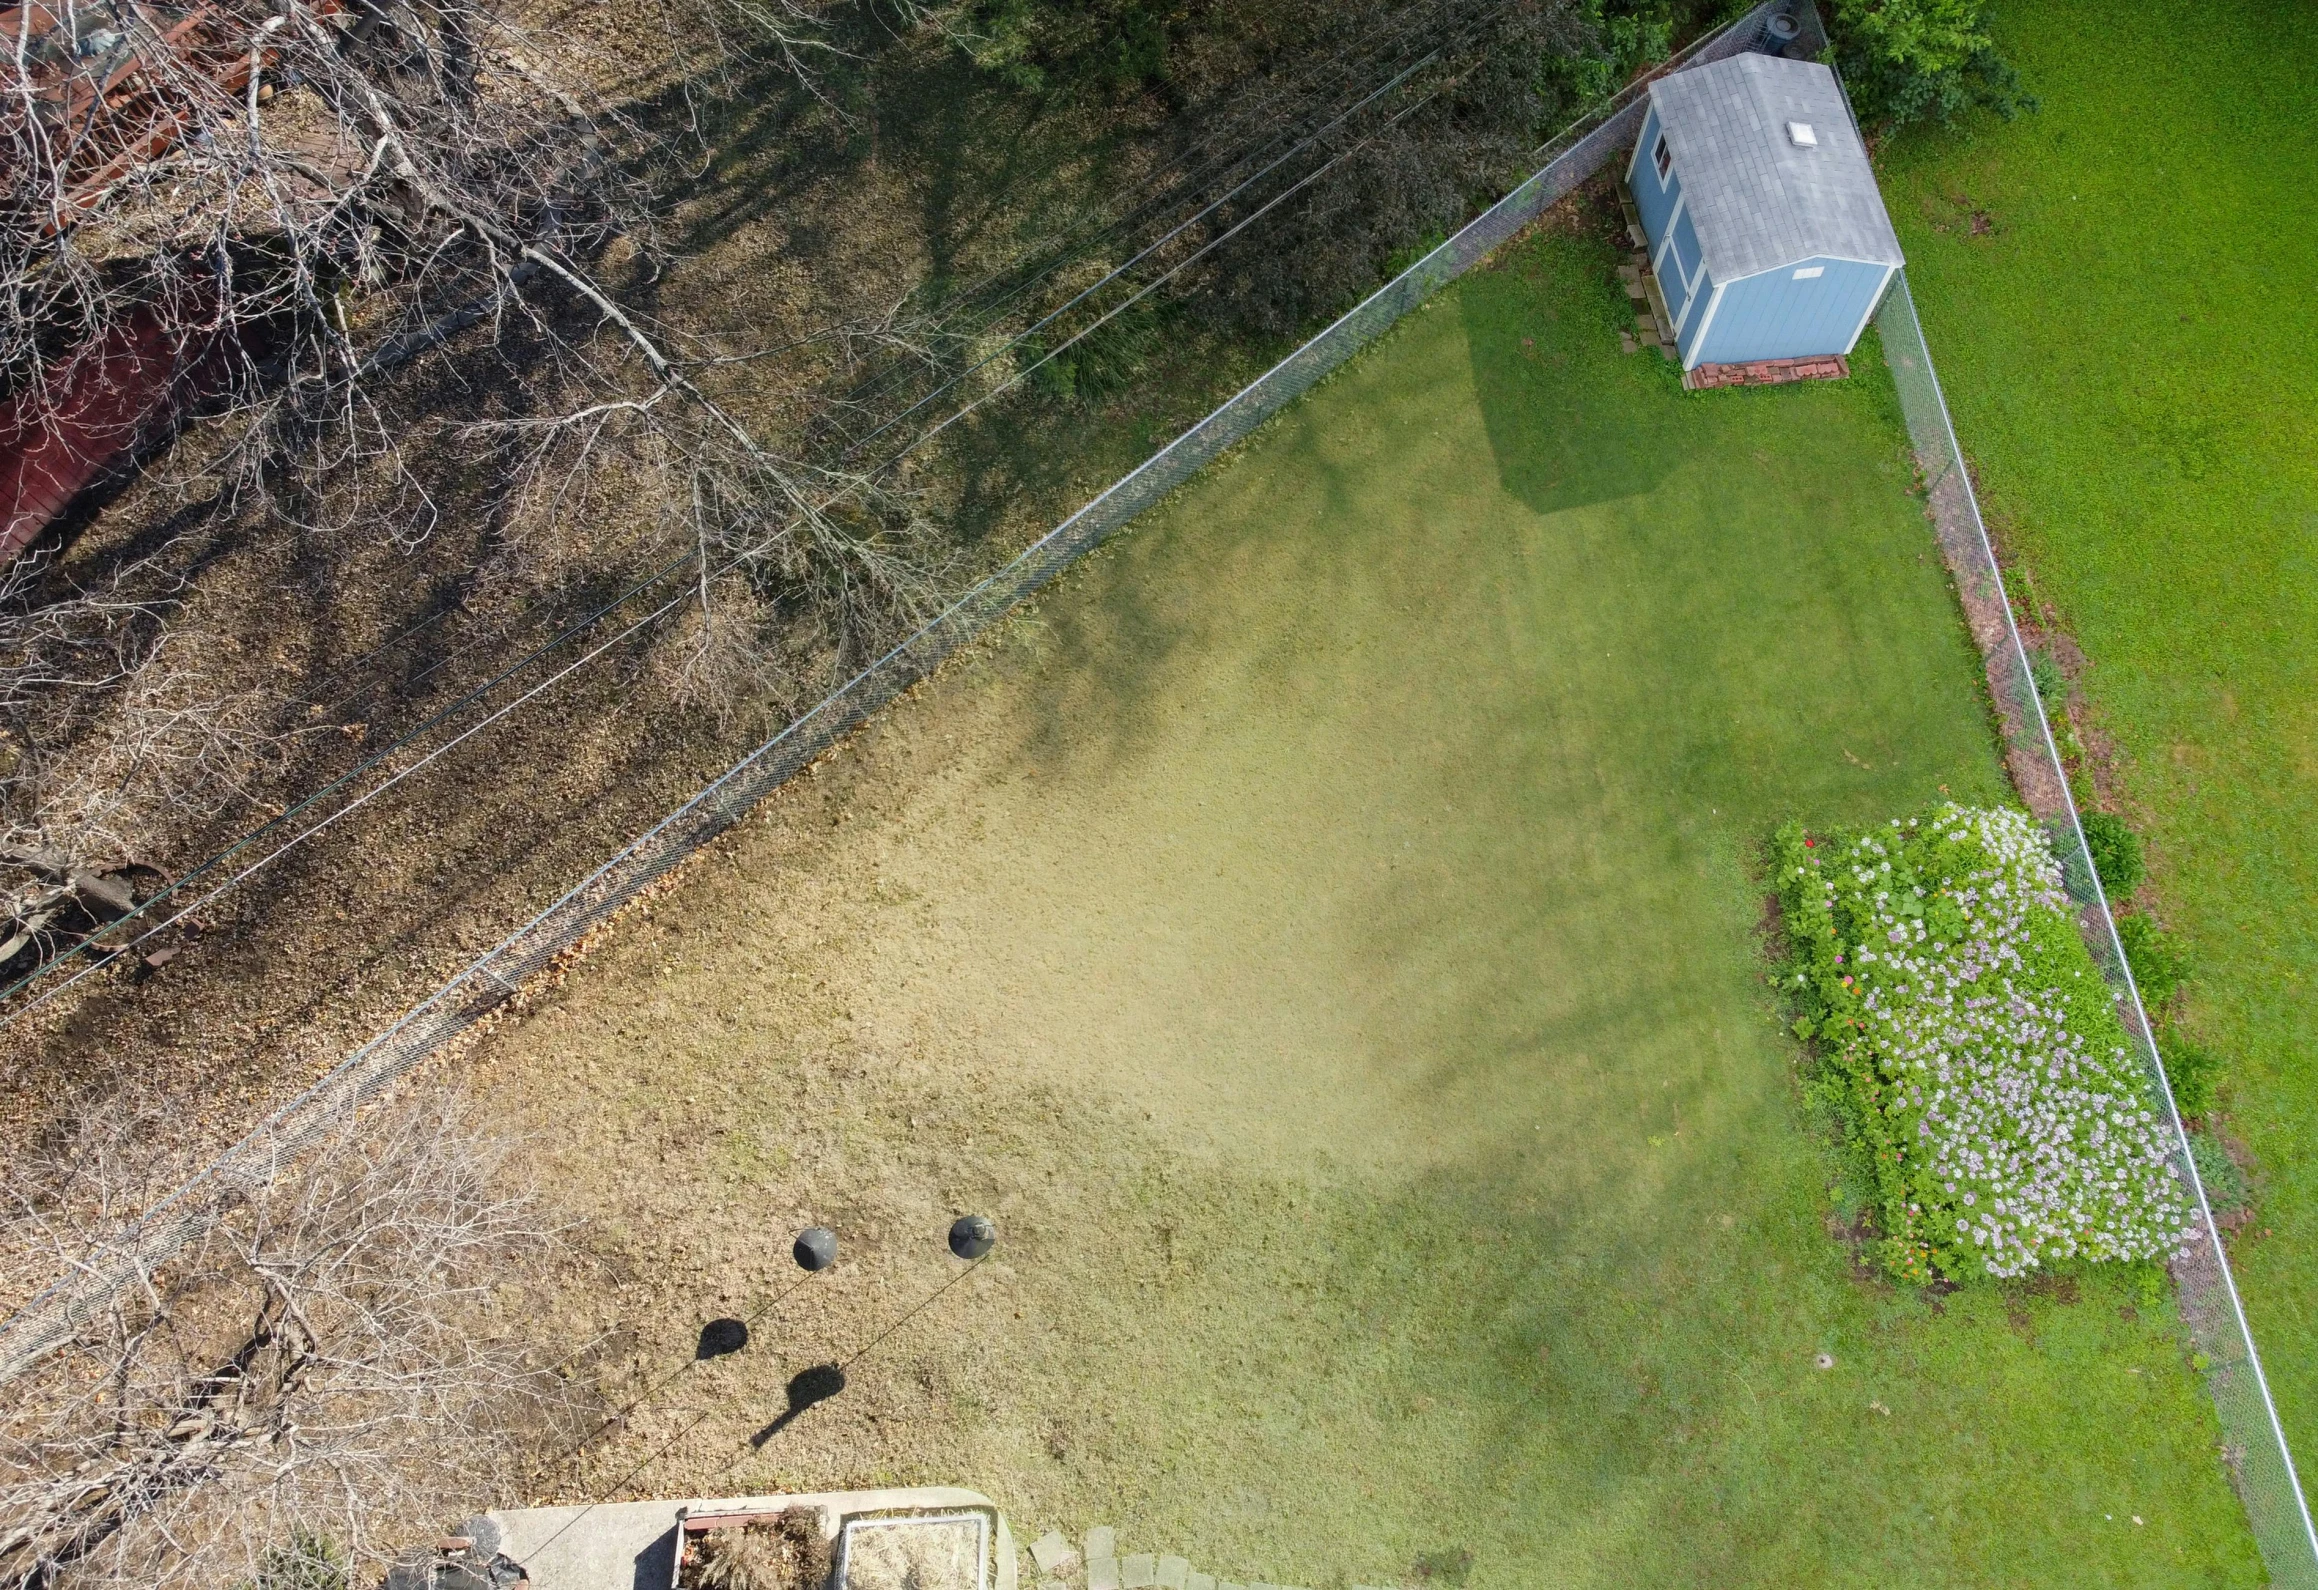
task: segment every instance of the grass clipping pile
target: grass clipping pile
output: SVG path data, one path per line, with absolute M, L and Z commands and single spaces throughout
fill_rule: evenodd
M 1773 840 L 1790 955 L 1781 983 L 1800 1008 L 1797 1036 L 1818 1039 L 1823 1061 L 1811 1084 L 1814 1101 L 1834 1109 L 1870 1194 L 1882 1235 L 1876 1255 L 1890 1274 L 1913 1283 L 1983 1274 L 2014 1278 L 2055 1263 L 2159 1260 L 2180 1250 L 2197 1234 L 2190 1193 L 2167 1155 L 2169 1133 L 2096 967 L 2072 920 L 2059 869 L 2044 837 L 2026 812 L 1945 805 L 1932 815 L 1857 834 L 1810 835 L 1791 822 Z

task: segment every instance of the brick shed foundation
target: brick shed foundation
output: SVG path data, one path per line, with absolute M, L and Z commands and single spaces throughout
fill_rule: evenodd
M 1840 354 L 1815 357 L 1716 364 L 1706 362 L 1684 373 L 1683 385 L 1690 390 L 1704 390 L 1722 387 L 1775 385 L 1804 380 L 1848 378 L 1848 359 Z

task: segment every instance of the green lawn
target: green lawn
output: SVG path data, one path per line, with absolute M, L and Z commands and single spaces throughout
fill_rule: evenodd
M 2155 842 L 2151 904 L 2192 947 L 2202 972 L 2188 1003 L 2191 1026 L 2232 1062 L 2226 1126 L 2257 1155 L 2263 1187 L 2258 1227 L 2232 1254 L 2265 1365 L 2304 1469 L 2318 1456 L 2318 1124 L 2318 360 L 2318 36 L 2309 7 L 2280 0 L 2214 7 L 2169 1 L 2127 7 L 2050 0 L 2006 7 L 1999 32 L 2044 107 L 2035 117 L 1904 138 L 1885 157 L 1886 192 L 1910 260 L 1910 277 L 1963 446 L 1980 468 L 1984 503 L 2025 570 L 2017 585 L 2054 609 L 2085 650 L 2091 721 L 2114 740 L 2123 805 Z M 1990 229 L 1973 235 L 1971 211 L 1985 210 Z
M 1446 295 L 863 735 L 481 1051 L 476 1087 L 539 1132 L 537 1161 L 579 1212 L 595 1266 L 532 1312 L 603 1347 L 594 1371 L 618 1401 L 689 1360 L 702 1319 L 784 1297 L 749 1352 L 691 1373 L 545 1488 L 564 1495 L 726 1493 L 908 1479 L 978 1485 L 1028 1534 L 1116 1523 L 1126 1550 L 1175 1550 L 1228 1579 L 1322 1586 L 1431 1580 L 1493 1587 L 2253 1585 L 2262 1579 L 2173 1321 L 2113 1280 L 1923 1296 L 1858 1272 L 1830 1227 L 1826 1153 L 1798 1116 L 1794 1046 L 1764 983 L 1757 848 L 1780 817 L 1840 824 L 2003 791 L 1970 647 L 1920 513 L 1889 388 L 1870 348 L 1849 384 L 1687 397 L 1662 363 L 1616 353 L 1623 306 L 1606 241 L 1546 234 Z M 938 1233 L 957 1208 L 987 1208 L 1005 1233 L 997 1259 L 881 1337 L 951 1272 Z M 791 1375 L 874 1342 L 840 1396 L 773 1430 Z M 792 1296 L 788 1235 L 810 1218 L 839 1228 L 848 1258 Z

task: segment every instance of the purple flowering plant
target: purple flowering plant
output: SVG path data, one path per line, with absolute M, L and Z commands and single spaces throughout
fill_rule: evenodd
M 1821 1089 L 1832 1097 L 1871 1183 L 1880 1263 L 1897 1278 L 1918 1282 L 1980 1274 L 2011 1278 L 2054 1263 L 2162 1260 L 2196 1236 L 2194 1200 L 2169 1158 L 2170 1134 L 2090 954 L 2078 934 L 2048 840 L 2025 811 L 1952 805 L 1860 833 L 1808 835 L 1797 822 L 1781 827 L 1772 844 L 1790 957 L 1779 978 L 1799 1011 L 1796 1034 L 1818 1045 Z

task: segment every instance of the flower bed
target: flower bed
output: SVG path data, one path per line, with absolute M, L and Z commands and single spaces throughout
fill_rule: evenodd
M 2059 1261 L 2157 1260 L 2179 1250 L 2194 1234 L 2192 1196 L 2166 1156 L 2171 1134 L 2074 922 L 2046 839 L 2025 812 L 1945 806 L 1931 816 L 1856 835 L 1810 836 L 1792 822 L 1773 841 L 1791 957 L 1782 980 L 1803 1011 L 1797 1034 L 1820 1041 L 1828 1082 L 1872 1176 L 1882 1262 L 1893 1274 L 1916 1282 L 1980 1272 L 2007 1278 Z

